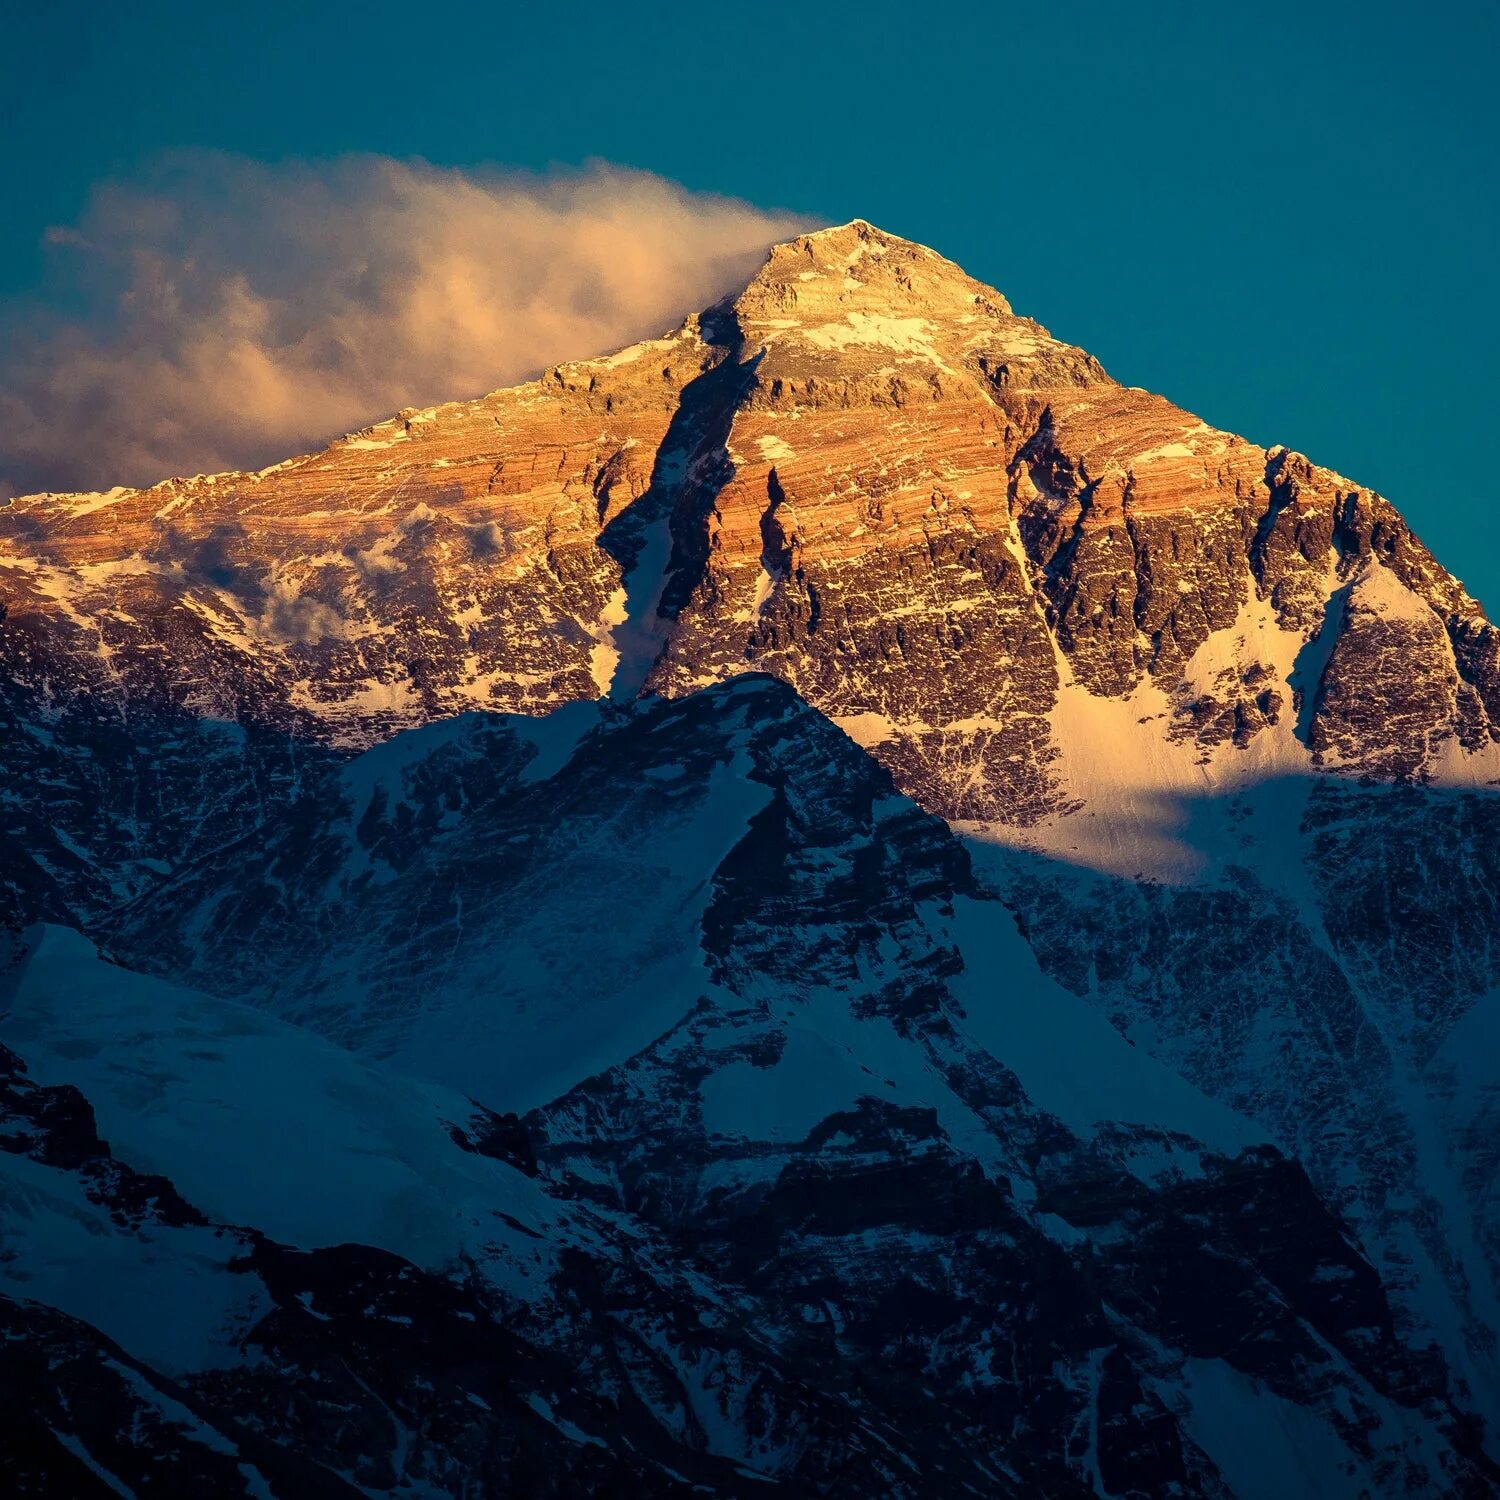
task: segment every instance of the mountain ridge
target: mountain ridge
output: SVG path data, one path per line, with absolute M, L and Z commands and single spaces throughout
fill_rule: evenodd
M 252 475 L 227 474 L 84 498 L 20 497 L 2 512 L 10 669 L 36 684 L 71 633 L 104 663 L 92 689 L 192 702 L 216 716 L 262 721 L 349 748 L 465 706 L 532 712 L 612 691 L 677 693 L 749 666 L 784 676 L 895 769 L 901 784 L 947 816 L 1019 828 L 1056 823 L 1088 796 L 1047 769 L 1070 756 L 1047 720 L 1077 685 L 1091 698 L 1132 704 L 1114 729 L 1190 788 L 1199 762 L 1232 779 L 1254 762 L 1473 784 L 1500 777 L 1500 635 L 1383 499 L 1283 448 L 1261 449 L 1126 386 L 935 253 L 857 220 L 776 246 L 749 285 L 666 335 L 472 401 L 413 411 Z M 191 656 L 191 669 L 165 684 L 150 659 L 163 649 Z M 1375 743 L 1374 724 L 1399 720 L 1399 742 Z M 1133 733 L 1128 718 L 1162 719 L 1164 733 Z M 38 662 L 15 650 L 31 630 Z M 634 666 L 613 682 L 625 644 Z
M 737 1492 L 709 1460 L 829 1493 L 836 1454 L 859 1466 L 853 1492 L 919 1496 L 934 1478 L 974 1493 L 1239 1493 L 1215 1411 L 1284 1401 L 1317 1438 L 1281 1454 L 1320 1484 L 1423 1494 L 1436 1477 L 1477 1496 L 1490 1473 L 1468 1434 L 1465 1400 L 1430 1354 L 1409 1345 L 1374 1264 L 1302 1170 L 1241 1115 L 1174 1075 L 1052 980 L 941 821 L 894 794 L 888 774 L 775 678 L 758 675 L 562 725 L 485 715 L 431 726 L 329 769 L 341 788 L 298 800 L 97 929 L 130 970 L 110 972 L 75 934 L 30 933 L 24 962 L 0 981 L 7 1036 L 42 1088 L 75 1087 L 130 1163 L 163 1173 L 217 1237 L 258 1232 L 240 1294 L 262 1297 L 261 1319 L 234 1333 L 208 1315 L 227 1290 L 199 1271 L 210 1344 L 166 1353 L 131 1329 L 132 1310 L 83 1295 L 137 1252 L 111 1238 L 89 1248 L 94 1275 L 60 1280 L 43 1215 L 22 1261 L 69 1315 L 147 1353 L 148 1378 L 185 1380 L 201 1419 L 265 1475 L 244 1431 L 382 1490 L 394 1474 L 454 1488 L 476 1463 L 451 1415 L 478 1379 L 454 1316 L 523 1335 L 505 1377 L 568 1416 L 572 1443 L 623 1454 L 596 1474 L 563 1466 L 560 1493 L 595 1493 L 604 1476 L 682 1460 L 637 1423 L 641 1399 L 719 1493 Z M 349 1391 L 359 1435 L 323 1433 L 313 1395 L 328 1357 L 353 1360 L 374 1396 Z M 524 1474 L 540 1432 L 509 1395 L 485 1432 L 523 1422 L 501 1476 Z M 557 1352 L 617 1393 L 601 1407 L 558 1385 Z M 30 1127 L 0 1144 L 56 1171 L 71 1162 Z M 397 1366 L 381 1351 L 411 1320 L 429 1329 Z M 464 1291 L 442 1289 L 453 1234 L 464 1248 Z M 240 1362 L 260 1347 L 275 1350 L 279 1373 L 267 1383 Z M 654 954 L 655 1014 L 629 980 Z M 821 1405 L 777 1370 L 823 1372 Z M 664 1261 L 612 1264 L 615 1235 Z M 608 1333 L 590 1331 L 596 1279 L 607 1285 Z M 278 1166 L 274 1142 L 292 1134 L 316 1145 Z M 509 1289 L 499 1312 L 468 1288 L 473 1278 Z M 284 1060 L 269 1094 L 257 1058 L 268 1045 Z M 628 880 L 632 920 L 611 922 L 612 901 Z M 16 1084 L 23 1119 L 56 1120 Z M 548 1037 L 561 1035 L 571 1077 L 558 1076 Z M 1098 1452 L 1075 1440 L 1097 1421 Z
M 153 1445 L 182 1473 L 281 1492 L 461 1493 L 471 1478 L 561 1495 L 774 1485 L 792 1493 L 1197 1496 L 1495 1494 L 1500 1396 L 1500 1084 L 1489 1061 L 1500 1025 L 1500 647 L 1495 629 L 1384 499 L 1285 449 L 1262 449 L 1124 385 L 936 253 L 857 221 L 779 244 L 750 283 L 665 335 L 473 401 L 408 412 L 268 469 L 0 508 L 0 716 L 6 747 L 0 858 L 0 1193 L 19 1210 L 0 1230 L 0 1313 L 53 1363 L 0 1362 L 27 1428 L 18 1474 L 78 1491 L 89 1464 L 147 1479 Z M 140 1273 L 188 1284 L 178 1348 L 96 1294 Z M 308 1149 L 266 1150 L 290 1128 Z

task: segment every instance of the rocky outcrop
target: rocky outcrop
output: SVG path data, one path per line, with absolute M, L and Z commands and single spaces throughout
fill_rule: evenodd
M 6 666 L 11 678 L 40 692 L 159 710 L 182 707 L 206 717 L 278 727 L 333 742 L 368 743 L 393 729 L 473 706 L 532 712 L 597 693 L 595 651 L 621 569 L 597 539 L 621 511 L 650 493 L 657 458 L 683 393 L 715 357 L 690 322 L 675 335 L 607 359 L 556 368 L 531 385 L 473 402 L 408 413 L 261 473 L 202 476 L 135 492 L 22 498 L 0 513 L 5 536 Z

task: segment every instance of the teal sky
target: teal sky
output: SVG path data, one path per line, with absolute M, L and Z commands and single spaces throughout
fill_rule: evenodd
M 655 4 L 292 5 L 29 6 L 9 15 L 0 52 L 0 124 L 10 145 L 0 257 L 0 299 L 28 294 L 43 280 L 45 228 L 76 221 L 94 184 L 131 175 L 162 150 L 207 146 L 270 161 L 362 150 L 453 165 L 567 166 L 597 157 L 832 221 L 858 216 L 937 247 L 1064 337 L 1089 347 L 1118 379 L 1159 390 L 1210 420 L 1264 442 L 1283 441 L 1387 494 L 1479 597 L 1500 610 L 1500 491 L 1488 462 L 1495 423 L 1500 314 L 1495 268 L 1500 202 L 1495 94 L 1500 61 L 1500 7 L 1492 3 L 1259 5 L 1067 3 L 863 3 L 693 7 Z

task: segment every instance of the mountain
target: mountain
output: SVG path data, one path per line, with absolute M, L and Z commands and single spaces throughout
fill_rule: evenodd
M 751 283 L 663 337 L 474 401 L 410 412 L 270 469 L 89 496 L 26 496 L 0 511 L 0 709 L 8 745 L 0 849 L 0 1037 L 8 1392 L 24 1416 L 0 1456 L 19 1493 L 630 1494 L 1417 1496 L 1500 1494 L 1500 1149 L 1500 635 L 1384 499 L 1284 449 L 1264 450 L 1126 386 L 935 253 L 857 221 L 774 247 Z

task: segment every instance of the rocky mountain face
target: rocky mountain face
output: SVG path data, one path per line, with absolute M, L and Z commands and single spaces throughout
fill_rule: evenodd
M 3 513 L 7 669 L 28 689 L 281 728 L 302 739 L 356 746 L 470 706 L 532 714 L 607 691 L 680 693 L 753 667 L 780 676 L 889 763 L 902 786 L 945 815 L 1026 826 L 1070 805 L 1068 767 L 1056 767 L 1058 701 L 1076 690 L 1158 715 L 1130 748 L 1194 766 L 1228 744 L 1266 759 L 1466 783 L 1494 777 L 1500 725 L 1500 636 L 1382 498 L 1296 455 L 1217 432 L 1159 397 L 1114 383 L 1090 355 L 1058 341 L 937 254 L 858 222 L 776 247 L 750 286 L 666 336 L 477 401 L 411 412 L 261 473 L 202 476 L 140 491 L 21 498 Z
M 270 469 L 89 496 L 27 496 L 0 510 L 0 794 L 0 1300 L 10 1427 L 0 1469 L 17 1494 L 1448 1496 L 1500 1494 L 1500 1051 L 1500 635 L 1384 499 L 1284 449 L 1263 450 L 1126 386 L 933 252 L 857 222 L 775 247 L 753 282 L 663 337 L 476 401 L 412 412 Z

